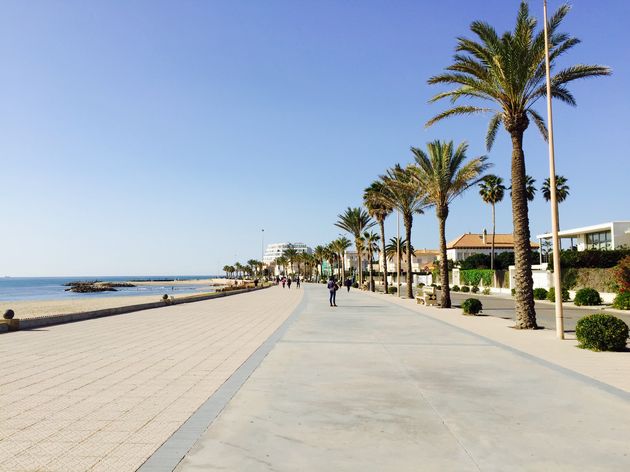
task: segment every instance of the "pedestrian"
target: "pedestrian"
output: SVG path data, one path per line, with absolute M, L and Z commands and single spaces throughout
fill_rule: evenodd
M 301 283 L 300 278 L 301 277 L 297 276 L 296 281 L 296 288 L 300 288 Z
M 287 280 L 287 284 L 289 290 L 290 289 L 292 281 L 291 277 L 290 276 Z
M 332 307 L 336 307 L 336 291 L 337 291 L 339 287 L 336 283 L 333 277 L 330 277 L 327 286 L 328 289 L 330 294 L 329 298 L 330 306 Z
M 284 290 L 286 283 L 286 277 L 283 277 L 282 280 L 282 287 Z
M 349 292 L 351 287 L 352 283 L 350 279 L 351 278 L 347 278 L 344 283 L 347 289 L 347 292 Z

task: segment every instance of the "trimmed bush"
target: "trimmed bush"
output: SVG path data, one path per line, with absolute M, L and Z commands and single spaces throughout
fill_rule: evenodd
M 553 302 L 555 302 L 555 288 L 553 287 L 551 288 L 550 288 L 547 294 L 547 300 Z M 566 288 L 562 288 L 562 301 L 565 302 L 570 300 L 570 297 L 569 292 Z
M 476 285 L 474 285 L 471 290 L 472 293 L 478 293 L 479 291 L 479 287 Z
M 397 287 L 393 286 L 389 286 L 391 287 L 388 287 L 388 293 L 391 294 L 396 294 L 397 292 Z
M 619 318 L 606 314 L 592 314 L 579 319 L 576 326 L 576 337 L 580 343 L 579 347 L 596 351 L 620 351 L 625 348 L 629 333 L 628 325 Z
M 590 288 L 582 288 L 576 292 L 574 302 L 576 306 L 588 306 L 601 305 L 602 301 L 598 291 L 594 289 Z
M 352 286 L 354 287 L 352 288 L 359 288 L 359 286 L 358 282 L 354 282 Z
M 615 298 L 612 304 L 613 308 L 624 310 L 630 310 L 630 292 L 622 292 L 624 293 L 619 293 Z
M 514 297 L 516 293 L 516 289 L 514 288 L 512 288 L 511 291 L 511 295 Z
M 461 279 L 464 284 L 473 286 L 478 285 L 483 282 L 484 285 L 488 286 L 493 283 L 494 274 L 494 270 L 484 269 L 472 269 L 468 270 L 460 270 L 460 275 Z
M 460 287 L 457 285 L 453 285 L 451 288 L 452 291 L 455 292 L 460 292 Z
M 424 283 L 420 283 L 416 286 L 419 288 L 421 288 L 425 286 L 425 285 Z
M 469 315 L 476 315 L 482 311 L 482 304 L 479 299 L 474 298 L 470 298 L 465 300 L 462 304 L 463 313 Z
M 441 285 L 437 285 L 436 288 L 437 290 L 441 290 L 442 289 Z
M 537 300 L 546 300 L 547 298 L 548 293 L 546 289 L 542 288 L 535 288 L 533 294 L 534 292 L 534 299 Z
M 482 292 L 485 295 L 490 295 L 491 293 L 490 289 L 489 287 L 485 287 Z
M 461 292 L 467 293 L 470 292 L 470 287 L 469 287 L 465 285 L 461 287 Z

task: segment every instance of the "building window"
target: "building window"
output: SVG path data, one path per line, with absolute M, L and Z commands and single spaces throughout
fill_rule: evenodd
M 604 231 L 606 232 L 591 233 L 586 235 L 586 249 L 607 250 L 612 250 L 611 231 Z

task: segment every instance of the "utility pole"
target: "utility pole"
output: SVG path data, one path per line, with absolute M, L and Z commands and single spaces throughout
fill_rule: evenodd
M 400 297 L 401 287 L 400 278 L 401 274 L 400 265 L 400 212 L 401 211 L 397 210 L 397 296 Z
M 555 304 L 556 334 L 559 339 L 564 339 L 562 295 L 561 278 L 559 230 L 558 223 L 558 211 L 555 163 L 553 131 L 553 122 L 551 88 L 549 46 L 547 12 L 547 0 L 543 0 L 546 73 L 547 104 L 548 122 L 548 134 L 549 154 L 551 210 L 553 253 L 553 260 L 554 268 L 553 275 L 555 291 Z

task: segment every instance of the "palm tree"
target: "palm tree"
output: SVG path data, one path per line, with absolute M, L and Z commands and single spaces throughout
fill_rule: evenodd
M 491 254 L 491 270 L 495 269 L 494 268 L 495 240 L 496 231 L 495 216 L 495 205 L 503 200 L 506 188 L 503 184 L 503 179 L 495 175 L 488 175 L 479 183 L 480 190 L 479 192 L 484 202 L 491 204 L 492 210 L 492 231 Z
M 284 255 L 275 259 L 276 265 L 280 267 L 282 267 L 282 269 L 281 273 L 287 276 L 287 272 L 286 268 L 288 261 L 288 260 Z
M 258 273 L 259 262 L 258 261 L 254 259 L 251 259 L 247 261 L 247 264 L 251 267 L 252 273 Z
M 326 250 L 324 246 L 320 245 L 319 245 L 314 248 L 313 253 L 314 262 L 318 265 L 319 265 L 319 271 L 320 277 L 323 276 L 323 262 L 326 258 Z
M 389 241 L 385 247 L 385 259 L 389 259 L 396 260 L 396 270 L 397 276 L 401 271 L 402 259 L 407 253 L 407 247 L 409 247 L 410 252 L 413 256 L 415 249 L 411 243 L 407 244 L 407 240 L 403 238 L 393 237 Z
M 341 271 L 339 277 L 341 281 L 345 280 L 345 263 L 344 256 L 347 249 L 351 246 L 351 242 L 348 238 L 344 237 L 339 237 L 331 243 L 332 248 L 335 252 L 338 260 L 338 267 Z
M 294 272 L 293 263 L 297 261 L 299 256 L 299 254 L 297 250 L 292 246 L 294 245 L 289 244 L 285 250 L 283 252 L 283 256 L 287 259 L 290 273 Z
M 234 265 L 236 271 L 236 275 L 237 279 L 240 275 L 242 278 L 244 267 L 240 262 L 236 262 Z
M 359 207 L 353 208 L 348 207 L 346 211 L 342 214 L 338 215 L 338 220 L 335 224 L 337 227 L 353 235 L 355 239 L 355 245 L 357 250 L 359 271 L 359 284 L 361 285 L 363 281 L 362 276 L 362 249 L 360 240 L 362 233 L 376 224 L 365 210 Z
M 370 290 L 374 293 L 375 289 L 373 277 L 373 257 L 375 252 L 378 252 L 379 249 L 378 242 L 380 240 L 380 236 L 374 232 L 366 231 L 363 235 L 364 248 L 367 252 L 369 264 Z
M 411 255 L 411 232 L 414 214 L 424 214 L 423 210 L 427 205 L 425 190 L 414 181 L 414 172 L 412 167 L 402 168 L 398 163 L 394 168 L 390 169 L 381 178 L 385 185 L 386 190 L 384 194 L 385 201 L 400 212 L 402 216 L 405 229 L 406 251 L 405 249 L 407 272 L 407 297 L 412 299 L 413 295 Z
M 560 176 L 556 175 L 556 198 L 558 203 L 564 202 L 569 195 L 569 187 L 567 184 L 567 180 L 564 176 Z M 550 187 L 550 178 L 546 178 L 543 183 L 541 189 L 542 194 L 545 201 L 549 202 L 551 198 Z
M 377 222 L 380 229 L 381 253 L 383 256 L 383 267 L 379 268 L 383 271 L 384 287 L 384 292 L 388 294 L 387 265 L 387 257 L 385 257 L 385 247 L 386 241 L 385 237 L 384 222 L 387 217 L 392 213 L 393 209 L 382 197 L 383 192 L 385 191 L 383 181 L 377 180 L 372 183 L 364 192 L 364 205 L 367 209 L 369 215 L 373 217 Z
M 325 247 L 325 259 L 329 262 L 331 270 L 331 275 L 334 276 L 334 264 L 338 257 L 335 246 L 334 241 L 330 243 Z M 340 267 L 338 264 L 338 268 Z M 339 269 L 338 272 L 339 274 Z
M 486 138 L 486 146 L 490 150 L 501 123 L 510 135 L 512 143 L 511 171 L 513 187 L 512 204 L 514 231 L 517 328 L 532 329 L 537 328 L 533 294 L 530 253 L 530 234 L 525 180 L 526 170 L 523 148 L 523 135 L 532 119 L 546 141 L 547 129 L 543 118 L 532 106 L 541 98 L 546 97 L 545 39 L 542 31 L 536 32 L 537 20 L 530 15 L 527 3 L 523 1 L 520 6 L 514 31 L 499 36 L 493 27 L 486 22 L 476 21 L 471 24 L 470 30 L 479 37 L 478 41 L 459 37 L 453 63 L 443 73 L 429 79 L 429 84 L 443 84 L 456 85 L 455 89 L 436 94 L 432 101 L 448 98 L 454 103 L 461 98 L 485 100 L 496 106 L 496 110 L 470 105 L 455 105 L 431 119 L 427 126 L 450 116 L 474 114 L 493 111 Z M 579 64 L 556 72 L 551 79 L 551 96 L 571 105 L 576 104 L 573 96 L 566 86 L 570 82 L 583 78 L 608 75 L 612 72 L 607 66 Z M 563 5 L 548 19 L 550 62 L 552 69 L 560 56 L 577 44 L 579 40 L 557 30 L 569 10 L 569 5 Z
M 532 176 L 526 174 L 525 179 L 525 183 L 526 195 L 527 201 L 532 201 L 534 200 L 537 189 L 535 185 L 536 181 Z M 512 197 L 512 184 L 509 188 L 510 190 L 510 197 Z
M 231 267 L 228 265 L 224 265 L 222 270 L 226 273 L 226 278 L 230 278 L 230 271 Z
M 483 172 L 491 165 L 486 163 L 487 157 L 483 156 L 466 161 L 467 142 L 461 143 L 455 150 L 452 142 L 436 141 L 427 144 L 428 154 L 417 148 L 412 148 L 416 163 L 415 176 L 419 187 L 424 189 L 427 194 L 427 199 L 430 205 L 435 207 L 437 217 L 439 221 L 440 245 L 440 272 L 442 292 L 441 303 L 442 308 L 451 308 L 450 291 L 448 279 L 448 263 L 446 255 L 445 225 L 449 212 L 449 205 L 453 199 L 460 195 L 467 189 L 481 180 Z

